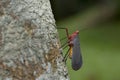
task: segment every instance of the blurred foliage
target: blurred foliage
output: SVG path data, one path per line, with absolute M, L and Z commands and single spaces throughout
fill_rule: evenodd
M 56 19 L 64 18 L 73 14 L 77 13 L 77 12 L 85 10 L 88 6 L 89 7 L 97 2 L 97 0 L 50 0 L 52 5 L 53 12 L 55 16 Z
M 52 5 L 53 12 L 54 14 L 56 19 L 64 18 L 65 17 L 75 13 L 79 11 L 80 6 L 78 5 L 80 5 L 79 0 L 50 0 Z
M 76 2 L 75 5 L 76 5 L 75 7 L 72 3 L 68 3 L 71 1 L 69 0 L 61 0 L 61 4 L 59 4 L 59 2 L 56 4 L 54 3 L 56 6 L 52 6 L 53 9 L 57 9 L 58 11 L 58 12 L 53 10 L 56 18 L 57 15 L 57 20 L 59 19 L 63 19 L 59 21 L 57 21 L 57 26 L 60 27 L 67 27 L 69 30 L 69 34 L 73 33 L 76 29 L 80 30 L 80 35 L 79 33 L 80 39 L 80 43 L 83 59 L 83 65 L 81 69 L 77 71 L 72 70 L 71 65 L 71 60 L 69 59 L 68 58 L 67 65 L 70 77 L 71 80 L 120 80 L 120 75 L 119 77 L 120 71 L 120 62 L 119 64 L 120 58 L 120 35 L 120 0 L 71 0 Z M 64 30 L 58 30 L 59 34 L 59 37 L 62 38 L 66 37 L 65 34 L 66 34 Z M 75 9 L 74 13 L 71 12 L 67 12 L 70 10 L 67 9 L 73 9 L 76 8 L 78 9 Z M 61 45 L 65 43 L 67 39 L 61 41 Z M 57 8 L 55 8 L 57 5 L 58 3 L 61 11 Z M 64 18 L 68 16 L 68 15 L 73 15 L 67 18 Z M 67 49 L 66 49 L 62 52 L 66 53 Z M 72 8 L 68 8 L 66 6 L 68 6 Z M 63 2 L 67 1 L 66 4 Z M 63 11 L 62 15 L 60 12 Z M 67 5 L 67 4 L 71 4 L 72 5 Z M 65 6 L 62 5 L 63 3 Z M 60 0 L 55 0 L 58 1 Z
M 79 33 L 80 39 L 80 43 L 83 59 L 83 65 L 81 69 L 77 71 L 72 70 L 71 65 L 71 61 L 72 60 L 68 59 L 67 64 L 68 69 L 70 78 L 72 80 L 120 80 L 120 75 L 119 77 L 120 71 L 120 62 L 119 64 L 120 58 L 119 59 L 120 53 L 120 36 L 119 38 L 120 30 L 120 25 L 119 21 L 117 22 L 110 22 L 99 25 L 96 26 L 98 27 L 95 27 L 84 29 L 80 27 L 77 28 L 80 30 L 80 35 Z M 72 24 L 79 24 L 78 22 L 74 22 L 71 20 L 67 20 L 62 23 L 57 23 L 58 26 L 64 26 Z M 65 31 L 59 30 L 60 39 L 61 38 L 66 37 L 65 35 Z M 70 34 L 75 31 L 75 28 L 77 27 L 68 26 L 69 32 Z M 62 44 L 67 41 L 61 41 Z M 63 51 L 66 53 L 67 49 Z M 80 16 L 78 15 L 77 15 L 76 18 Z M 66 24 L 69 23 L 71 24 Z
M 56 20 L 63 19 L 74 14 L 79 13 L 77 12 L 81 13 L 85 13 L 83 12 L 85 11 L 91 7 L 97 5 L 101 5 L 105 6 L 106 4 L 106 6 L 111 5 L 116 5 L 117 7 L 116 14 L 116 18 L 119 17 L 120 9 L 120 1 L 118 0 L 50 0 L 52 5 L 52 9 L 55 16 L 55 18 Z

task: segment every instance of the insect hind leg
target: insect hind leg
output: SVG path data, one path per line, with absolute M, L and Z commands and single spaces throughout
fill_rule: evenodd
M 66 63 L 68 56 L 69 56 L 70 48 L 69 48 L 66 53 L 63 59 L 64 62 Z

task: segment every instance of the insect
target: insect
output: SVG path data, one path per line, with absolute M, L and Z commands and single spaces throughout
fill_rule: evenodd
M 57 28 L 60 29 L 65 29 L 66 30 L 67 38 L 68 39 L 67 42 L 68 43 L 66 43 L 61 46 L 63 49 L 67 47 L 68 45 L 69 47 L 69 48 L 64 57 L 64 61 L 66 62 L 69 55 L 70 60 L 71 58 L 72 65 L 72 69 L 76 71 L 80 69 L 82 65 L 82 57 L 80 47 L 79 34 L 78 36 L 79 32 L 78 30 L 77 30 L 70 35 L 69 36 L 68 29 L 66 28 Z M 66 44 L 67 44 L 67 45 L 66 46 Z

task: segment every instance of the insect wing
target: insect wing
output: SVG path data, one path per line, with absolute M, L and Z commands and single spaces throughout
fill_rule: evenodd
M 73 70 L 77 70 L 80 69 L 81 65 L 82 67 L 82 57 L 80 47 L 79 36 L 78 35 L 74 38 L 73 43 L 73 47 L 72 60 L 72 66 Z

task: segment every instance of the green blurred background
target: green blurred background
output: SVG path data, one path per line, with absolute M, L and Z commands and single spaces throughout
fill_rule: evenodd
M 81 69 L 77 71 L 72 70 L 71 65 L 71 63 L 70 59 L 68 59 L 67 64 L 68 69 L 70 78 L 72 80 L 120 80 L 120 0 L 50 0 L 51 2 L 52 7 L 53 11 L 56 21 L 57 27 L 67 27 L 69 30 L 70 35 L 73 32 L 77 29 L 80 30 L 80 35 L 79 33 L 80 39 L 80 45 L 82 53 L 83 59 L 83 65 Z M 60 39 L 67 36 L 64 30 L 58 30 Z M 61 44 L 65 43 L 66 40 L 62 40 L 64 41 L 61 41 Z M 65 48 L 64 53 L 68 50 L 66 49 Z

